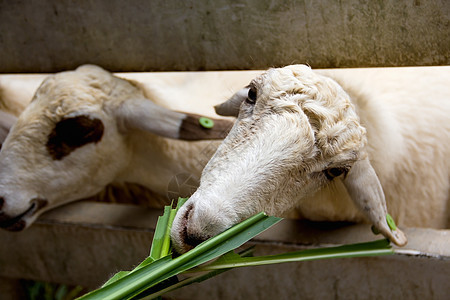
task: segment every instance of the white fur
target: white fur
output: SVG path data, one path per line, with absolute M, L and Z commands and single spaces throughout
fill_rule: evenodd
M 449 122 L 449 89 L 450 67 L 437 67 L 433 68 L 412 68 L 319 70 L 315 72 L 331 77 L 339 82 L 350 96 L 363 126 L 367 129 L 367 152 L 383 187 L 389 211 L 401 225 L 441 228 L 446 226 L 448 215 L 448 172 Z M 124 78 L 139 81 L 146 97 L 158 104 L 172 109 L 198 113 L 213 116 L 212 107 L 261 72 L 203 72 L 199 73 L 141 73 L 119 74 Z M 148 186 L 158 193 L 166 194 L 168 181 L 179 172 L 199 174 L 198 157 L 208 154 L 203 150 L 218 143 L 200 142 L 193 148 L 191 143 L 158 138 L 151 134 L 142 133 L 133 135 L 125 141 L 134 155 L 131 163 L 117 176 L 116 181 L 135 181 Z M 292 201 L 286 203 L 287 215 L 315 220 L 348 220 L 359 221 L 363 218 L 351 201 L 340 179 L 335 181 L 302 200 L 296 207 L 292 207 Z M 22 111 L 46 75 L 0 75 L 0 108 L 17 115 Z M 30 180 L 39 179 L 36 184 L 17 183 L 21 196 L 17 202 L 18 208 L 21 201 L 29 201 L 28 197 L 35 197 L 34 188 L 45 190 L 45 185 L 40 186 L 41 177 L 28 175 Z M 258 210 L 230 202 L 217 204 L 231 220 L 236 217 L 235 208 L 238 213 L 243 214 Z M 72 184 L 83 190 L 83 181 L 72 180 L 79 175 L 76 162 L 61 177 L 62 184 Z M 89 180 L 102 187 L 105 183 L 100 170 L 97 177 L 90 175 Z M 215 204 L 211 200 L 211 215 L 216 219 L 225 218 L 213 208 Z M 215 198 L 222 200 L 227 190 L 216 194 Z M 48 209 L 65 201 L 61 200 L 50 204 Z M 243 186 L 247 183 L 236 178 L 235 182 Z M 155 138 L 164 142 L 155 144 L 151 143 Z M 23 173 L 32 172 L 27 165 Z M 197 195 L 207 192 L 202 187 Z M 266 147 L 272 143 L 260 141 Z M 225 169 L 217 178 L 224 177 Z M 119 158 L 119 154 L 113 153 L 113 158 Z M 292 200 L 299 196 L 293 195 Z
M 204 170 L 199 188 L 177 215 L 172 230 L 172 238 L 179 251 L 186 251 L 190 246 L 185 243 L 188 238 L 203 239 L 216 234 L 260 210 L 275 215 L 286 214 L 313 220 L 362 222 L 365 218 L 352 201 L 343 182 L 343 175 L 329 182 L 323 175 L 324 170 L 334 167 L 351 166 L 368 157 L 383 188 L 388 210 L 400 226 L 413 226 L 443 228 L 447 227 L 449 206 L 450 108 L 450 68 L 421 68 L 312 71 L 307 66 L 291 66 L 281 69 L 272 69 L 252 81 L 258 92 L 258 98 L 254 107 L 244 101 L 241 106 L 238 121 Z M 374 187 L 366 190 L 380 200 L 380 211 L 385 210 L 384 197 L 378 182 L 362 181 Z M 404 244 L 406 240 L 399 231 L 398 244 Z M 354 196 L 364 191 L 360 185 L 355 193 L 350 184 Z M 358 175 L 353 173 L 354 181 L 358 181 Z M 344 90 L 335 82 L 329 76 L 338 81 Z M 357 203 L 364 210 L 364 203 Z
M 10 129 L 12 126 L 16 121 L 16 117 L 13 115 L 9 113 L 3 112 L 5 111 L 0 111 L 0 146 L 6 138 L 7 134 L 8 134 Z
M 211 97 L 210 91 L 201 89 L 202 77 L 192 81 L 190 74 L 158 74 L 158 76 L 131 74 L 121 74 L 130 79 L 142 79 L 146 84 L 120 79 L 98 67 L 92 66 L 82 66 L 74 72 L 64 72 L 45 79 L 31 102 L 21 114 L 2 147 L 0 154 L 0 197 L 4 197 L 4 204 L 1 212 L 9 216 L 19 215 L 29 208 L 33 198 L 43 198 L 49 201 L 48 205 L 25 220 L 28 226 L 42 212 L 59 205 L 90 196 L 102 190 L 107 184 L 128 182 L 142 185 L 165 197 L 168 190 L 168 183 L 178 174 L 186 173 L 198 178 L 211 152 L 203 152 L 207 148 L 216 148 L 219 143 L 210 141 L 188 142 L 163 138 L 147 131 L 151 126 L 151 132 L 172 131 L 180 124 L 167 124 L 167 111 L 163 111 L 151 104 L 150 99 L 164 107 L 213 116 L 213 104 L 221 99 Z M 72 152 L 62 160 L 55 160 L 51 158 L 45 146 L 49 133 L 56 122 L 62 117 L 86 115 L 100 119 L 105 127 L 103 137 L 99 143 L 91 143 Z M 18 112 L 39 81 L 34 81 L 21 93 L 17 93 L 7 88 L 16 88 L 18 84 L 12 84 L 17 77 L 10 75 L 1 78 L 1 102 L 6 111 Z M 232 78 L 226 84 L 232 88 L 237 88 Z M 176 84 L 187 87 L 180 92 Z M 153 109 L 153 118 L 145 113 Z M 161 123 L 162 128 L 154 127 L 155 123 Z M 222 87 L 224 82 L 217 82 Z

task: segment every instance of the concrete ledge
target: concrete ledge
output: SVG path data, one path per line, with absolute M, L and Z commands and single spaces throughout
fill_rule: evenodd
M 307 63 L 316 68 L 430 65 L 444 65 L 450 63 L 449 2 L 445 0 L 433 1 L 406 0 L 392 1 L 360 1 L 356 0 L 336 1 L 276 1 L 262 0 L 172 1 L 162 0 L 154 1 L 136 0 L 126 3 L 120 0 L 99 1 L 81 0 L 77 1 L 65 0 L 31 1 L 0 1 L 0 72 L 55 72 L 73 68 L 85 63 L 94 63 L 113 71 L 147 71 L 265 69 L 269 67 L 299 63 Z
M 301 297 L 305 299 L 371 299 L 395 297 L 401 299 L 445 299 L 450 293 L 448 282 L 450 275 L 450 230 L 416 229 L 405 229 L 410 242 L 403 250 L 405 255 L 381 257 L 331 260 L 256 267 L 233 270 L 200 284 L 184 288 L 171 294 L 175 299 L 270 299 L 274 298 L 289 299 Z M 157 217 L 162 211 L 126 205 L 83 202 L 77 202 L 46 213 L 29 229 L 21 233 L 0 232 L 0 277 L 33 279 L 96 288 L 116 271 L 130 269 L 147 256 Z M 286 220 L 253 240 L 250 244 L 256 244 L 256 255 L 267 255 L 307 248 L 367 241 L 377 239 L 366 225 L 330 224 Z

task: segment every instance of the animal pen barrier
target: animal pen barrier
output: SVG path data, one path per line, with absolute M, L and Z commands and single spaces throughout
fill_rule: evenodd
M 449 22 L 450 8 L 448 1 L 313 1 L 307 2 L 289 1 L 277 3 L 268 0 L 220 1 L 134 1 L 125 7 L 122 1 L 51 1 L 46 2 L 0 1 L 0 73 L 0 90 L 16 89 L 21 86 L 20 82 L 13 83 L 6 73 L 47 73 L 76 68 L 83 63 L 95 63 L 115 72 L 242 70 L 261 69 L 295 63 L 307 63 L 316 68 L 345 68 L 449 65 L 450 48 Z M 425 228 L 405 228 L 409 241 L 402 256 L 346 259 L 257 267 L 234 270 L 200 284 L 185 288 L 170 295 L 175 298 L 190 299 L 263 299 L 275 298 L 290 299 L 301 295 L 306 299 L 374 299 L 396 297 L 402 299 L 446 299 L 450 293 L 450 231 Z M 95 288 L 118 270 L 130 269 L 146 256 L 160 210 L 126 205 L 89 202 L 79 202 L 45 213 L 32 227 L 21 233 L 0 232 L 0 299 L 13 298 L 18 279 L 30 279 Z M 330 224 L 287 220 L 250 242 L 256 245 L 257 253 L 263 255 L 307 248 L 374 240 L 368 225 Z

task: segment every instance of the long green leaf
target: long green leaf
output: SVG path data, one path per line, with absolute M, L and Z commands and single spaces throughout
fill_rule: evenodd
M 176 210 L 178 211 L 181 207 L 189 198 L 187 197 L 188 198 L 183 198 L 179 197 L 177 203 L 177 205 Z
M 194 283 L 199 283 L 203 281 L 230 270 L 231 269 L 221 269 L 209 271 L 203 274 L 198 275 L 189 277 L 177 283 L 160 290 L 145 297 L 141 300 L 149 300 L 163 295 L 174 290 L 181 288 Z M 224 255 L 219 258 L 219 260 L 226 260 L 236 256 L 241 257 L 247 257 L 252 255 L 254 249 L 254 245 L 244 250 L 237 254 L 233 250 Z
M 165 293 L 192 283 L 202 281 L 232 268 L 318 259 L 350 257 L 382 255 L 393 254 L 388 241 L 384 240 L 366 243 L 318 249 L 312 249 L 276 255 L 255 257 L 247 257 L 243 254 L 238 255 L 232 251 L 263 231 L 279 222 L 281 218 L 269 217 L 263 213 L 258 214 L 236 225 L 224 232 L 202 243 L 190 251 L 174 259 L 171 258 L 170 233 L 171 226 L 176 213 L 181 206 L 187 199 L 179 199 L 177 208 L 166 207 L 163 216 L 159 217 L 149 257 L 133 270 L 129 272 L 123 271 L 118 273 L 106 283 L 103 287 L 80 298 L 84 300 L 99 299 L 105 300 L 112 299 L 132 299 L 147 290 L 151 295 L 144 295 L 145 299 L 159 296 Z M 207 274 L 196 275 L 169 286 L 168 279 L 184 272 L 202 272 Z M 205 265 L 209 260 L 214 262 Z
M 179 198 L 176 209 L 173 209 L 169 206 L 165 206 L 163 215 L 159 217 L 157 223 L 153 240 L 151 246 L 150 255 L 143 261 L 132 271 L 120 271 L 108 280 L 103 286 L 103 287 L 112 283 L 149 264 L 169 254 L 170 248 L 170 229 L 177 211 L 189 198 Z
M 103 285 L 103 287 L 108 285 L 126 276 L 131 272 L 129 271 L 120 271 L 117 273 L 106 282 Z
M 181 207 L 188 199 L 179 197 L 177 203 L 176 209 L 171 209 L 173 201 L 171 206 L 165 206 L 163 215 L 159 217 L 156 225 L 155 232 L 151 246 L 150 256 L 141 263 L 136 269 L 138 269 L 158 259 L 167 255 L 171 252 L 171 246 L 170 233 L 172 226 L 173 221 L 177 212 Z
M 166 244 L 167 244 L 167 228 L 171 227 L 176 210 L 174 209 L 170 209 L 170 206 L 165 206 L 163 215 L 158 218 L 157 224 L 155 230 L 154 237 L 151 245 L 150 256 L 140 263 L 134 270 L 130 271 L 120 271 L 112 277 L 105 283 L 104 283 L 103 287 L 108 285 L 128 275 L 132 272 L 145 266 L 168 254 L 169 248 Z M 169 247 L 170 245 L 170 236 L 169 238 Z
M 162 257 L 162 250 L 164 242 L 164 238 L 166 233 L 166 228 L 168 227 L 171 210 L 171 206 L 165 206 L 163 216 L 158 217 L 158 220 L 153 239 L 152 246 L 151 244 L 150 257 L 154 260 L 156 260 Z
M 133 284 L 135 280 L 141 280 L 147 276 L 157 269 L 171 261 L 171 256 L 166 256 L 133 272 L 131 272 L 127 275 L 111 283 L 89 293 L 79 298 L 85 300 L 85 299 L 94 300 L 110 300 L 121 299 L 126 298 L 130 291 L 133 287 L 130 288 Z
M 177 210 L 175 209 L 171 209 L 169 216 L 167 225 L 163 239 L 161 251 L 161 255 L 168 255 L 171 250 L 171 238 L 170 234 L 172 226 L 173 221 L 175 217 Z
M 216 258 L 242 245 L 249 240 L 272 226 L 280 221 L 282 218 L 269 217 L 263 213 L 260 213 L 247 220 L 251 222 L 254 217 L 255 222 L 247 225 L 243 222 L 235 226 L 221 234 L 204 242 L 192 250 L 181 256 L 181 257 L 190 253 L 194 253 L 189 257 L 186 256 L 186 263 L 177 268 L 172 272 L 177 274 Z M 208 250 L 203 251 L 204 248 Z
M 323 259 L 342 258 L 361 257 L 385 255 L 392 255 L 394 252 L 390 245 L 388 240 L 384 239 L 372 242 L 316 249 L 311 249 L 276 255 L 253 257 L 244 257 L 244 254 L 239 255 L 233 252 L 228 253 L 212 263 L 188 270 L 183 273 L 202 272 L 200 275 L 190 277 L 171 286 L 167 287 L 144 298 L 144 300 L 148 300 L 162 295 L 166 293 L 193 283 L 197 283 L 203 281 L 233 268 L 239 267 L 258 266 L 262 265 L 283 263 L 305 261 Z
M 204 242 L 188 252 L 172 260 L 168 259 L 162 263 L 158 263 L 161 259 L 132 272 L 126 276 L 108 285 L 85 296 L 81 299 L 129 299 L 139 294 L 143 291 L 153 286 L 162 281 L 188 269 L 215 258 L 225 253 L 238 247 L 253 237 L 281 220 L 281 218 L 269 217 L 262 212 L 248 219 L 218 235 Z
M 236 225 L 222 233 L 202 243 L 195 248 L 171 261 L 159 269 L 154 271 L 151 275 L 147 277 L 141 287 L 128 296 L 131 298 L 154 285 L 173 276 L 213 259 L 234 249 L 240 246 L 269 227 L 279 222 L 282 218 L 270 217 L 264 213 L 260 213 Z
M 304 261 L 324 259 L 341 258 L 361 257 L 385 255 L 392 255 L 394 252 L 390 245 L 388 240 L 384 239 L 372 242 L 355 244 L 333 247 L 317 249 L 311 249 L 276 255 L 253 257 L 244 257 L 245 255 L 239 255 L 233 252 L 227 254 L 222 256 L 217 260 L 210 264 L 188 270 L 186 273 L 197 272 L 208 273 L 190 277 L 173 285 L 159 291 L 144 298 L 144 300 L 148 300 L 162 295 L 166 293 L 193 283 L 197 283 L 203 281 L 233 268 L 239 267 L 258 266 L 262 265 L 283 263 Z
M 191 272 L 199 272 L 229 268 L 256 266 L 281 263 L 305 261 L 323 259 L 340 258 L 361 257 L 385 255 L 392 255 L 394 252 L 390 245 L 388 240 L 383 239 L 372 242 L 347 245 L 342 246 L 316 249 L 311 249 L 275 255 L 250 257 L 234 257 L 216 261 L 210 264 L 191 270 Z

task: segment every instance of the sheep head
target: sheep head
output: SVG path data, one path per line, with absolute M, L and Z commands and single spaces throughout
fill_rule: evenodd
M 235 94 L 229 101 L 216 107 L 217 112 L 224 115 L 234 115 L 238 117 L 234 126 L 203 171 L 199 188 L 177 214 L 172 229 L 172 239 L 179 252 L 187 251 L 201 241 L 213 236 L 261 210 L 271 215 L 278 215 L 300 204 L 302 199 L 313 194 L 333 180 L 343 180 L 350 196 L 356 205 L 371 222 L 387 237 L 400 246 L 407 242 L 401 230 L 391 230 L 386 221 L 386 206 L 382 188 L 365 152 L 366 135 L 349 97 L 339 85 L 331 79 L 316 74 L 307 66 L 295 65 L 282 68 L 269 70 L 252 81 L 249 86 Z
M 132 155 L 132 148 L 127 141 L 128 132 L 146 131 L 156 135 L 175 139 L 194 140 L 223 138 L 226 133 L 225 127 L 232 125 L 229 121 L 215 120 L 216 127 L 211 131 L 200 126 L 197 115 L 175 112 L 156 105 L 145 97 L 142 90 L 133 83 L 119 78 L 96 66 L 87 65 L 79 68 L 75 71 L 64 72 L 50 76 L 44 81 L 36 92 L 29 106 L 25 109 L 9 132 L 0 152 L 0 227 L 18 232 L 33 222 L 41 212 L 62 204 L 94 195 L 114 180 L 129 163 Z

